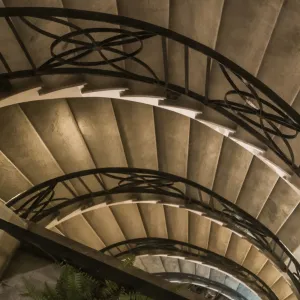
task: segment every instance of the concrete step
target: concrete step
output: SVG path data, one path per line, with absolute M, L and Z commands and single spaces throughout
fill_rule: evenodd
M 1 143 L 0 150 L 25 177 L 32 185 L 36 185 L 51 178 L 60 176 L 64 174 L 63 170 L 61 168 L 25 114 L 20 107 L 17 105 L 1 109 L 0 114 L 0 122 L 1 126 L 0 133 L 0 139 Z M 62 185 L 58 185 L 58 196 L 63 197 L 69 197 L 70 193 L 67 188 Z M 69 188 L 76 192 L 72 183 L 68 182 Z
M 293 293 L 290 287 L 286 282 L 284 278 L 281 277 L 272 287 L 272 289 L 275 293 L 279 299 L 285 299 L 293 294 Z
M 179 264 L 179 260 L 174 258 L 166 257 L 161 257 L 165 270 L 165 272 L 181 272 L 180 266 Z
M 65 174 L 87 169 L 95 168 L 95 165 L 76 122 L 67 102 L 64 99 L 42 102 L 39 101 L 21 104 L 21 107 L 41 138 Z M 91 190 L 95 190 L 99 189 L 99 184 L 94 177 L 89 177 L 84 180 L 87 185 Z M 84 194 L 88 193 L 85 187 L 77 180 L 71 180 L 76 190 L 80 194 Z
M 0 153 L 0 170 L 1 168 L 0 179 L 1 184 L 0 187 L 0 197 L 3 201 L 7 201 L 16 195 L 32 187 L 32 183 L 25 176 L 8 158 L 1 150 Z
M 97 250 L 99 250 L 106 246 L 94 230 L 87 221 L 85 217 L 83 215 L 79 215 L 64 222 L 59 225 L 58 224 L 58 229 L 62 231 L 66 237 L 76 241 Z
M 92 210 L 84 214 L 84 216 L 90 225 L 101 239 L 105 245 L 109 245 L 125 240 L 125 236 L 116 219 L 113 213 L 109 207 L 105 207 L 100 209 Z
M 146 257 L 141 257 L 140 259 L 145 267 L 146 271 L 149 273 L 158 273 L 165 272 L 165 269 L 162 261 L 160 257 L 152 256 L 144 256 Z
M 119 131 L 112 105 L 110 99 L 101 98 L 92 98 L 87 101 L 80 99 L 74 99 L 68 102 L 75 117 L 76 121 L 95 163 L 96 167 L 127 167 L 127 163 Z
M 187 177 L 187 167 L 188 149 L 189 141 L 190 121 L 189 119 L 178 114 L 161 109 L 155 108 L 154 113 L 158 159 L 159 170 L 184 177 Z M 165 207 L 166 220 L 167 224 L 169 238 L 184 241 L 188 241 L 188 212 L 182 209 L 176 209 L 172 207 Z
M 129 168 L 130 167 L 145 168 L 154 169 L 158 169 L 157 151 L 155 130 L 153 113 L 153 109 L 151 106 L 127 101 L 119 101 L 114 99 L 112 102 L 122 141 Z M 167 232 L 164 209 L 162 205 L 153 205 L 139 204 L 138 206 L 148 235 L 154 237 L 167 237 Z M 153 195 L 142 195 L 138 197 L 142 200 L 153 199 Z M 159 220 L 162 220 L 162 223 L 157 222 L 157 215 Z
M 87 102 L 80 101 L 83 99 L 75 99 L 69 102 L 82 134 L 97 167 L 126 167 L 128 166 L 118 126 L 110 99 L 91 99 Z M 137 224 L 141 224 L 140 214 L 137 205 L 134 204 L 124 212 L 117 206 L 112 207 L 111 209 L 118 222 L 122 222 L 123 219 L 127 217 L 132 218 L 131 228 L 134 232 L 130 233 L 129 227 L 127 230 L 123 230 L 125 236 L 133 234 L 134 237 L 138 236 L 143 233 L 139 228 L 134 226 L 134 220 L 136 217 Z M 112 183 L 111 180 L 104 180 L 104 182 L 109 189 Z M 133 215 L 129 216 L 131 212 Z M 129 194 L 128 197 L 132 198 Z
M 153 113 L 153 106 L 128 101 L 120 101 L 116 99 L 112 99 L 112 103 L 121 137 L 126 157 L 128 162 L 128 166 L 132 167 L 141 168 L 158 169 L 158 163 L 156 143 L 155 127 Z
M 223 136 L 210 128 L 196 121 L 191 121 L 189 145 L 188 170 L 188 178 L 193 181 L 197 182 L 206 187 L 212 189 L 219 160 L 219 156 L 222 148 Z M 194 213 L 189 213 L 189 241 L 193 244 L 206 248 L 208 247 L 211 222 L 210 220 L 203 218 L 198 218 Z M 207 204 L 211 200 L 203 194 L 204 200 Z M 190 195 L 196 198 L 197 195 Z
M 146 0 L 142 0 L 137 2 L 133 0 L 117 0 L 118 10 L 118 15 L 138 19 L 160 26 L 168 28 L 169 18 L 169 0 L 154 0 L 150 2 Z M 144 48 L 137 56 L 140 60 L 149 65 L 158 78 L 164 78 L 163 58 L 162 49 L 162 39 L 158 36 L 143 41 Z M 128 81 L 128 88 L 135 93 L 141 95 L 155 95 L 161 92 L 161 88 L 156 86 L 133 81 Z M 126 60 L 125 65 L 127 71 L 140 75 L 152 76 L 144 67 L 131 60 Z M 135 44 L 128 44 L 123 46 L 126 52 L 131 52 L 137 49 Z
M 278 175 L 275 173 L 267 166 L 261 161 L 257 158 L 253 157 L 249 168 L 243 185 L 236 201 L 237 205 L 254 217 L 257 218 L 263 208 L 269 197 L 278 179 Z M 241 264 L 249 250 L 250 245 L 247 241 L 243 240 L 237 239 L 236 235 L 232 235 L 227 249 L 226 256 L 231 259 Z
M 245 180 L 253 155 L 229 139 L 225 139 L 221 151 L 217 170 L 213 188 L 214 191 L 230 201 L 235 203 Z M 229 243 L 231 232 L 225 228 L 221 227 L 217 224 L 212 224 L 210 234 L 209 249 L 222 255 L 226 253 Z
M 276 92 L 291 105 L 298 92 L 299 86 L 299 74 L 297 70 L 299 70 L 299 51 L 297 50 L 299 47 L 299 39 L 294 38 L 299 30 L 299 22 L 295 21 L 298 20 L 300 15 L 300 8 L 297 1 L 286 1 L 283 5 L 271 37 L 258 73 L 258 78 Z M 282 80 L 287 77 L 290 80 Z M 291 37 L 287 39 L 286 37 Z
M 220 22 L 222 13 L 223 0 L 215 0 L 207 2 L 194 0 L 184 3 L 180 0 L 170 1 L 170 16 L 169 29 L 179 33 L 204 44 L 211 48 L 215 47 Z M 189 70 L 188 74 L 189 82 L 189 88 L 193 91 L 203 95 L 205 91 L 206 57 L 202 54 L 196 51 L 190 50 L 188 54 L 189 56 Z M 169 76 L 170 82 L 185 87 L 185 77 L 184 46 L 176 42 L 169 41 L 168 50 Z

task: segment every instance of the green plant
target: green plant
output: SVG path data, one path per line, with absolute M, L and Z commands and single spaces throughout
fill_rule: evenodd
M 55 287 L 50 287 L 46 282 L 43 289 L 37 289 L 29 280 L 24 280 L 25 287 L 27 291 L 23 296 L 28 297 L 33 300 L 106 300 L 151 300 L 151 299 L 137 292 L 118 285 L 114 282 L 106 280 L 103 282 L 96 280 L 87 274 L 78 270 L 73 267 L 68 265 L 64 265 L 59 278 L 56 283 Z

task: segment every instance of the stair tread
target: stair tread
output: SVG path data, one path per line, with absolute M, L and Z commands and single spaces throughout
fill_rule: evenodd
M 124 153 L 123 147 L 113 109 L 110 99 L 101 98 L 92 98 L 87 101 L 80 99 L 74 99 L 68 102 L 76 119 L 85 141 L 89 149 L 97 167 L 118 167 L 127 166 L 127 162 Z M 102 118 L 98 118 L 100 114 Z
M 96 234 L 94 230 L 90 227 L 85 219 L 82 215 L 79 215 L 64 222 L 57 226 L 60 230 L 60 227 L 67 237 L 92 248 L 98 250 L 99 250 L 106 246 L 104 244 Z
M 230 240 L 226 253 L 226 257 L 240 264 L 242 264 L 249 251 L 251 247 L 251 245 L 247 240 L 239 238 L 237 235 L 233 234 L 232 233 Z
M 231 288 L 235 290 L 237 290 L 238 287 L 240 283 L 236 280 L 230 276 L 227 275 L 225 279 L 225 284 Z
M 140 258 L 144 265 L 147 271 L 147 272 L 152 273 L 158 273 L 165 272 L 165 270 L 162 262 L 160 258 L 161 257 L 151 256 L 146 256 L 144 257 L 140 257 Z
M 198 264 L 196 267 L 196 275 L 206 278 L 209 278 L 210 276 L 210 271 L 211 269 L 209 267 Z
M 299 86 L 299 52 L 299 40 L 297 37 L 300 29 L 300 25 L 298 21 L 300 16 L 300 7 L 298 1 L 288 1 L 283 5 L 271 38 L 267 48 L 257 77 L 281 96 L 287 103 L 291 103 L 298 92 Z M 288 81 L 282 79 L 288 78 Z
M 5 201 L 7 201 L 16 195 L 30 188 L 32 185 L 29 181 L 4 154 L 4 153 L 0 151 L 0 166 L 1 172 L 0 176 L 0 197 Z M 1 187 L 6 187 L 2 189 Z
M 210 279 L 216 282 L 220 282 L 218 283 L 223 284 L 225 283 L 226 275 L 227 274 L 222 273 L 217 270 L 213 269 L 211 269 L 210 275 Z
M 258 159 L 254 157 L 252 161 L 247 174 L 243 185 L 237 199 L 236 204 L 245 211 L 254 217 L 257 218 L 260 212 L 263 208 L 267 201 L 278 179 L 278 175 L 271 170 L 271 169 Z M 230 242 L 227 251 L 228 257 L 240 263 L 249 249 L 250 245 L 246 240 L 239 239 L 234 235 L 230 238 Z
M 245 180 L 249 167 L 253 158 L 252 154 L 229 139 L 225 139 L 223 143 L 213 187 L 213 191 L 234 203 L 235 203 Z M 228 247 L 231 235 L 231 231 L 216 224 L 212 224 L 210 232 L 209 248 L 213 251 L 225 255 Z M 214 247 L 219 247 L 215 251 Z
M 170 18 L 169 29 L 184 35 L 202 43 L 214 49 L 215 45 L 222 12 L 223 0 L 216 0 L 205 2 L 194 0 L 185 3 L 181 1 L 172 1 L 170 8 Z M 194 50 L 189 50 L 189 88 L 193 91 L 204 95 L 206 64 L 206 56 Z M 170 82 L 183 86 L 185 86 L 184 65 L 184 45 L 169 40 L 168 56 L 169 68 L 169 78 Z
M 189 149 L 188 164 L 188 178 L 193 181 L 197 182 L 206 187 L 212 189 L 219 160 L 219 156 L 222 148 L 223 136 L 210 128 L 195 121 L 191 121 Z M 189 239 L 191 243 L 207 249 L 208 246 L 211 221 L 204 218 L 199 218 L 196 214 L 190 213 L 189 216 Z M 204 201 L 209 202 L 209 197 L 204 192 L 202 195 Z
M 209 242 L 208 249 L 216 253 L 221 255 L 225 255 L 229 242 L 230 237 L 232 232 L 228 229 L 217 224 L 213 222 L 212 222 L 210 230 Z
M 47 180 L 50 178 L 57 177 L 64 174 L 51 154 L 25 115 L 22 111 L 19 106 L 16 105 L 0 109 L 0 137 L 1 145 L 0 149 L 34 185 Z
M 281 179 L 279 179 L 268 199 L 258 218 L 259 221 L 266 225 L 269 229 L 275 233 L 279 230 L 282 225 L 290 215 L 299 202 L 299 195 L 292 189 Z
M 297 205 L 296 207 L 285 222 L 280 229 L 277 234 L 278 238 L 287 246 L 290 251 L 294 252 L 300 244 L 299 223 L 300 209 L 300 205 Z
M 178 114 L 167 111 L 163 109 L 155 108 L 154 113 L 158 159 L 159 170 L 181 176 L 186 178 L 187 172 L 188 145 L 189 141 L 190 120 L 189 119 Z M 172 207 L 165 207 L 166 220 L 169 238 L 173 238 L 188 242 L 188 211 L 175 209 Z
M 112 103 L 114 110 L 120 133 L 126 157 L 130 167 L 142 168 L 157 169 L 158 167 L 156 143 L 155 129 L 153 113 L 153 108 L 148 105 L 127 101 L 121 101 L 116 99 L 112 99 Z
M 254 247 L 252 245 L 243 263 L 243 266 L 247 269 L 256 274 L 258 274 L 262 267 L 266 261 L 266 257 L 263 255 L 264 254 L 260 252 Z
M 180 272 L 179 262 L 178 259 L 167 257 L 161 257 L 162 262 L 164 266 L 166 272 Z
M 107 208 L 102 208 L 90 211 L 84 214 L 85 217 L 89 223 L 98 235 L 105 245 L 109 246 L 110 245 L 121 241 L 125 239 L 124 235 L 111 210 L 110 208 L 106 207 Z
M 181 272 L 184 273 L 195 274 L 196 270 L 196 264 L 188 261 L 183 260 L 179 260 L 179 264 Z
M 125 239 L 130 239 L 146 237 L 146 233 L 141 216 L 139 212 L 138 207 L 136 204 L 126 204 L 124 208 L 124 205 L 119 205 L 111 207 L 111 209 L 125 237 Z
M 168 234 L 164 209 L 165 208 L 161 205 L 145 204 L 139 204 L 138 206 L 142 217 L 146 232 L 148 237 L 153 237 L 168 238 Z
M 259 273 L 258 276 L 265 282 L 270 286 L 272 286 L 281 276 L 281 275 L 277 269 L 269 262 L 267 262 Z
M 59 100 L 55 100 L 43 102 L 38 101 L 36 102 L 24 103 L 21 107 L 38 133 L 40 137 L 44 142 L 65 174 L 83 170 L 95 168 L 95 165 L 78 128 L 77 124 L 67 103 L 63 98 Z M 92 177 L 85 178 L 86 184 L 95 190 L 99 185 L 97 181 Z M 76 190 L 81 194 L 87 193 L 87 190 L 78 182 L 73 180 L 72 182 Z
M 284 299 L 292 294 L 292 291 L 290 287 L 284 279 L 284 278 L 281 277 L 274 285 L 272 288 L 272 289 L 279 299 Z

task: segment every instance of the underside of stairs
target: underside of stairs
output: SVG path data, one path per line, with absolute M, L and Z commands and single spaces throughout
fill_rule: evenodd
M 300 205 L 300 183 L 298 175 L 259 140 L 229 118 L 185 95 L 166 94 L 164 87 L 123 78 L 77 73 L 72 74 L 46 75 L 10 80 L 12 88 L 9 93 L 3 92 L 0 102 L 0 198 L 5 203 L 18 194 L 47 180 L 67 174 L 90 169 L 112 167 L 144 168 L 166 172 L 194 181 L 230 201 L 259 221 L 281 240 L 296 258 L 300 260 Z M 177 32 L 214 49 L 240 66 L 263 82 L 285 100 L 295 111 L 300 112 L 299 82 L 300 56 L 300 3 L 296 0 L 275 0 L 271 1 L 251 0 L 191 0 L 187 1 L 175 0 L 104 0 L 46 0 L 42 6 L 86 10 L 134 18 Z M 133 195 L 119 195 L 119 204 L 93 208 L 74 215 L 64 210 L 47 228 L 98 250 L 124 240 L 155 237 L 176 240 L 192 244 L 230 259 L 257 275 L 268 285 L 280 300 L 298 299 L 289 283 L 275 265 L 255 246 L 225 226 L 185 209 L 159 203 L 152 195 L 140 195 L 135 203 L 126 203 Z M 167 70 L 169 83 L 185 87 L 188 73 L 188 87 L 203 96 L 208 88 L 209 100 L 224 99 L 224 94 L 231 88 L 215 61 L 210 67 L 210 81 L 206 87 L 207 62 L 202 54 L 191 50 L 188 54 L 189 64 L 186 68 L 186 48 L 171 40 L 165 45 L 166 61 L 160 36 L 143 40 L 143 49 L 137 57 L 150 66 L 159 78 L 165 78 Z M 49 48 L 53 40 L 32 29 L 18 17 L 0 18 L 0 52 L 12 72 L 39 66 L 49 58 Z M 257 294 L 242 283 L 218 270 L 175 258 L 149 256 L 136 259 L 136 266 L 151 273 L 181 273 L 192 274 L 224 284 L 248 299 L 257 299 Z M 117 31 L 127 27 L 103 22 L 68 18 L 74 29 L 48 20 L 27 17 L 35 26 L 60 36 L 81 28 L 112 28 Z M 63 186 L 58 193 L 67 198 L 72 192 L 79 196 L 99 188 L 99 182 L 91 176 L 86 178 L 85 184 L 74 178 L 70 183 L 71 190 Z M 118 67 L 133 73 L 148 74 L 142 66 L 129 58 L 115 63 Z M 37 7 L 41 5 L 39 1 L 1 0 L 0 7 Z M 298 136 L 288 141 L 293 149 L 295 166 L 300 164 L 300 141 Z M 76 45 L 62 41 L 56 47 L 57 53 L 73 49 Z M 93 38 L 100 41 L 111 36 L 110 32 L 93 32 Z M 129 43 L 117 47 L 127 53 L 135 51 L 136 46 Z M 84 61 L 97 61 L 101 58 L 95 50 Z M 271 136 L 276 144 L 284 147 L 284 140 L 277 136 Z M 7 73 L 5 64 L 0 64 L 0 73 Z M 117 55 L 103 51 L 110 59 Z M 78 40 L 86 42 L 86 37 L 78 36 Z M 103 183 L 109 188 L 110 180 Z

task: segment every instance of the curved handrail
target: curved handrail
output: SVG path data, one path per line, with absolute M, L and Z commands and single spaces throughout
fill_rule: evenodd
M 278 238 L 278 237 L 256 219 L 231 202 L 206 187 L 187 179 L 171 174 L 154 170 L 134 168 L 102 168 L 76 172 L 52 179 L 38 185 L 13 198 L 6 205 L 15 209 L 13 210 L 22 217 L 38 223 L 47 217 L 55 217 L 62 211 L 67 215 L 79 208 L 80 214 L 94 206 L 105 205 L 115 205 L 127 199 L 139 199 L 140 195 L 147 194 L 155 195 L 158 203 L 175 206 L 187 209 L 193 213 L 200 214 L 226 227 L 246 239 L 256 247 L 268 258 L 272 261 L 292 285 L 296 293 L 300 292 L 300 265 L 292 254 Z M 78 194 L 72 184 L 74 178 L 80 183 L 86 192 Z M 86 182 L 92 178 L 99 183 L 98 190 L 90 190 Z M 124 200 L 117 200 L 114 196 L 122 193 Z M 68 196 L 61 194 L 62 188 L 68 192 Z
M 262 279 L 242 266 L 227 258 L 211 251 L 188 243 L 170 239 L 158 238 L 139 238 L 118 242 L 99 251 L 105 254 L 114 253 L 114 257 L 122 259 L 130 255 L 138 256 L 147 255 L 166 256 L 180 258 L 217 269 L 234 277 L 245 284 L 263 299 L 277 299 L 276 295 L 273 292 Z
M 169 281 L 171 282 L 175 281 L 179 283 L 189 284 L 192 286 L 188 289 L 197 293 L 197 287 L 201 286 L 214 291 L 225 296 L 230 299 L 235 300 L 247 300 L 247 298 L 237 291 L 226 285 L 208 278 L 201 276 L 193 274 L 188 273 L 170 272 L 163 272 L 159 273 L 151 273 L 154 275 Z
M 295 162 L 293 149 L 289 141 L 297 136 L 300 130 L 300 116 L 292 107 L 273 91 L 258 79 L 230 60 L 214 50 L 202 44 L 175 32 L 149 23 L 125 17 L 103 13 L 70 9 L 32 7 L 15 8 L 0 8 L 0 17 L 5 17 L 7 21 L 11 17 L 19 17 L 24 24 L 40 34 L 53 40 L 49 50 L 49 59 L 39 66 L 31 69 L 11 72 L 9 68 L 7 73 L 0 74 L 0 84 L 5 88 L 9 87 L 9 79 L 56 74 L 90 74 L 119 77 L 140 81 L 161 86 L 165 88 L 166 95 L 186 95 L 217 111 L 246 130 L 269 148 L 296 174 L 300 177 L 300 168 Z M 167 66 L 168 59 L 167 46 L 168 39 L 181 44 L 185 51 L 184 61 L 185 65 L 185 86 L 178 86 L 169 81 Z M 207 63 L 205 87 L 205 94 L 201 95 L 190 89 L 188 72 L 189 68 L 189 51 L 196 51 L 202 53 L 207 59 Z M 162 54 L 164 62 L 164 78 L 159 78 L 151 66 L 140 60 L 137 56 L 143 49 L 143 40 L 161 36 L 162 42 Z M 225 92 L 224 99 L 209 99 L 209 78 L 212 61 L 216 63 L 231 87 L 231 90 Z M 58 17 L 96 21 L 109 23 L 140 30 L 136 31 L 115 28 L 87 28 L 83 29 L 76 25 Z M 61 36 L 38 27 L 26 17 L 42 19 L 62 25 L 73 30 Z M 149 76 L 133 73 L 115 64 L 125 60 L 131 60 L 138 64 Z M 111 33 L 116 34 L 99 42 L 91 35 L 98 32 Z M 61 42 L 74 44 L 75 48 L 57 53 L 57 47 Z M 137 42 L 137 48 L 129 54 L 117 47 Z M 90 62 L 82 60 L 94 51 L 99 52 L 99 60 Z M 273 136 L 279 137 L 284 142 L 282 146 L 274 141 Z M 112 53 L 115 57 L 109 59 L 102 50 Z M 25 47 L 20 44 L 30 62 L 30 56 Z M 104 70 L 100 68 L 108 64 L 112 70 Z M 88 42 L 77 39 L 80 35 L 87 38 Z M 239 96 L 239 101 L 235 100 L 234 96 Z M 240 83 L 245 88 L 239 89 Z M 4 60 L 6 68 L 8 63 Z M 10 21 L 9 25 L 14 26 Z

